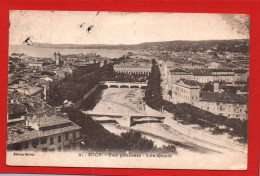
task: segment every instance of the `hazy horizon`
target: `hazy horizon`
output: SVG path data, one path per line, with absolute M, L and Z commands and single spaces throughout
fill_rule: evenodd
M 237 40 L 235 41 L 244 40 L 251 40 L 249 39 L 216 39 L 218 40 L 214 39 L 212 40 L 210 39 L 206 40 L 178 40 L 162 41 L 146 42 L 139 43 L 135 44 L 122 44 L 124 43 L 116 44 L 95 44 L 97 43 L 89 44 L 85 44 L 69 43 L 43 43 L 37 42 L 30 44 L 32 45 L 20 44 L 9 44 L 9 46 L 20 46 L 18 45 L 25 46 L 29 46 L 27 47 L 39 44 L 44 45 L 42 44 L 57 45 L 110 45 L 114 46 L 121 45 L 138 45 L 148 43 L 155 43 L 172 42 L 181 42 L 179 41 L 186 42 L 194 42 L 198 41 L 196 42 L 211 41 L 228 41 Z

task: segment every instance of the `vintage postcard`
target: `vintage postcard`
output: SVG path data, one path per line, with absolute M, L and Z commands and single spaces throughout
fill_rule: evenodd
M 240 170 L 247 170 L 247 164 L 249 73 L 250 16 L 241 14 L 157 13 L 101 12 L 67 11 L 10 11 L 9 34 L 7 137 L 7 154 L 6 163 L 10 166 L 46 166 L 124 168 L 175 169 Z

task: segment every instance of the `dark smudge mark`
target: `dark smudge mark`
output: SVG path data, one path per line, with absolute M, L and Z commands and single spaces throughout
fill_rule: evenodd
M 226 22 L 226 24 L 230 26 L 232 30 L 236 30 L 237 32 L 238 33 L 246 37 L 249 37 L 250 31 L 250 17 L 246 15 L 239 15 L 227 14 L 223 14 L 222 16 L 222 20 Z
M 83 28 L 85 23 L 84 22 L 78 26 L 81 28 Z
M 89 33 L 93 28 L 95 26 L 92 25 L 88 27 L 87 30 Z
M 31 42 L 31 37 L 27 37 L 24 41 L 23 44 L 25 44 L 29 46 L 33 44 L 32 40 Z
M 98 12 L 97 11 L 96 16 L 98 16 L 100 12 Z

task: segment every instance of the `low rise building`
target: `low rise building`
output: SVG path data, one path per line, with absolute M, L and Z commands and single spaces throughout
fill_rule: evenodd
M 248 117 L 247 113 L 248 109 L 248 102 L 246 96 L 228 93 L 210 92 L 200 92 L 200 97 L 199 101 L 195 102 L 194 105 L 195 106 L 202 109 L 210 112 L 217 115 L 222 115 L 231 118 L 247 119 Z
M 10 103 L 8 103 L 8 109 L 7 120 L 7 124 L 10 124 L 18 122 L 25 120 L 23 116 L 24 115 L 27 113 L 26 107 L 18 102 L 14 102 L 17 100 L 13 99 L 12 99 Z
M 211 62 L 207 64 L 206 64 L 209 69 L 218 69 L 221 65 L 222 64 L 212 61 L 214 62 Z
M 201 89 L 199 85 L 196 81 L 192 80 L 188 80 L 182 79 L 178 81 L 174 83 L 173 82 L 172 89 L 172 102 L 176 104 L 179 103 L 185 103 L 193 105 L 193 104 L 199 100 L 200 89 Z
M 23 86 L 25 87 L 17 88 L 16 91 L 18 92 L 25 95 L 34 96 L 41 98 L 42 97 L 42 93 L 43 89 L 41 87 L 37 87 Z
M 29 63 L 29 67 L 41 67 L 39 68 L 43 67 L 43 62 L 31 62 L 33 63 Z
M 80 144 L 81 136 L 80 131 L 81 127 L 80 127 L 69 120 L 61 117 L 50 116 L 52 117 L 44 117 L 29 119 L 27 118 L 25 125 L 15 126 L 9 126 L 7 130 L 8 135 L 7 136 L 7 150 L 13 150 L 43 152 L 66 151 L 73 150 L 71 151 L 80 150 Z
M 246 82 L 248 80 L 249 76 L 249 71 L 247 70 L 235 70 L 235 81 L 238 82 Z

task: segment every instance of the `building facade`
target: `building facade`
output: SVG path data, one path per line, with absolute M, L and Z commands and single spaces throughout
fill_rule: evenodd
M 195 70 L 193 71 L 194 79 L 194 80 L 200 83 L 204 83 L 203 84 L 210 82 L 213 82 L 214 80 L 213 76 L 211 72 L 212 71 L 206 70 Z
M 213 92 L 201 92 L 199 101 L 195 102 L 194 105 L 195 106 L 203 110 L 205 110 L 217 115 L 222 115 L 231 118 L 238 118 L 242 120 L 248 118 L 248 114 L 247 112 L 248 110 L 247 99 L 246 97 L 242 95 L 232 94 Z
M 31 62 L 33 63 L 29 63 L 29 67 L 38 67 L 42 68 L 43 66 L 43 62 Z
M 245 70 L 235 70 L 235 76 L 234 74 L 235 78 L 234 78 L 236 82 L 246 82 L 248 80 L 249 76 L 249 71 Z
M 217 69 L 213 69 L 212 71 L 211 69 L 211 74 L 212 72 L 214 82 L 220 82 L 233 83 L 235 80 L 235 72 L 231 70 L 225 70 Z
M 134 74 L 138 74 L 149 75 L 151 73 L 151 69 L 152 65 L 150 64 L 143 64 L 135 63 L 129 64 L 131 63 L 128 63 L 124 64 L 118 64 L 114 65 L 114 71 L 117 73 Z
M 27 119 L 25 125 L 16 126 L 12 126 L 8 127 L 7 148 L 9 150 L 27 151 L 42 152 L 68 151 L 75 151 L 80 149 L 80 145 L 81 137 L 80 131 L 81 127 L 80 127 L 69 120 L 60 117 L 56 117 L 52 116 L 53 117 L 47 117 L 35 118 L 31 120 Z
M 168 85 L 168 89 L 171 90 L 172 88 L 173 83 L 174 83 L 181 79 L 192 80 L 194 79 L 194 77 L 192 73 L 190 72 L 188 72 L 184 70 L 177 68 L 178 69 L 169 70 L 167 80 Z
M 176 104 L 179 103 L 185 103 L 193 105 L 193 104 L 199 100 L 200 88 L 200 87 L 196 81 L 190 80 L 186 80 L 182 79 L 178 81 L 174 83 L 173 82 L 172 89 L 172 102 Z

